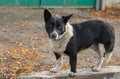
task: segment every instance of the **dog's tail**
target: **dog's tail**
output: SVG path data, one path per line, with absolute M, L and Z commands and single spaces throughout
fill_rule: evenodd
M 112 52 L 114 48 L 115 42 L 115 33 L 114 28 L 112 28 L 111 37 L 110 44 L 108 45 L 108 49 L 107 49 L 105 54 L 106 62 L 106 63 L 110 63 L 109 62 L 111 58 L 113 53 Z
M 106 63 L 110 63 L 109 62 L 113 54 L 113 52 L 112 52 L 114 47 L 114 43 L 112 44 L 111 45 L 105 54 L 106 62 Z
M 109 53 L 113 51 L 115 43 L 114 41 L 114 37 L 112 42 L 111 40 L 111 45 L 110 43 L 108 50 L 107 48 L 106 53 Z
M 112 26 L 111 35 L 109 48 L 105 51 L 108 52 L 112 52 L 114 48 L 115 42 L 115 32 L 113 27 Z

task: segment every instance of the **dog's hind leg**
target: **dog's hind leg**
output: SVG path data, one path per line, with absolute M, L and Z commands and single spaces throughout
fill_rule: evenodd
M 96 52 L 97 52 L 99 57 L 97 63 L 93 68 L 92 70 L 95 71 L 99 71 L 100 70 L 104 60 L 104 53 L 100 51 L 100 48 L 98 44 L 93 44 L 95 45 L 91 48 Z
M 105 56 L 105 60 L 106 64 L 108 64 L 113 54 L 112 52 L 109 52 L 104 54 Z
M 104 55 L 106 62 L 106 63 L 110 63 L 109 62 L 111 58 L 113 53 L 112 53 L 114 46 L 114 40 L 113 42 L 109 42 L 105 44 L 104 43 L 104 47 L 106 51 L 104 54 Z
M 56 58 L 56 66 L 49 71 L 54 73 L 58 72 L 61 68 L 63 63 L 62 58 L 62 56 L 56 53 L 54 53 Z

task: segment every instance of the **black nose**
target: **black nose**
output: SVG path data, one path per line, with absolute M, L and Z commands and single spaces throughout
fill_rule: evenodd
M 51 38 L 56 38 L 57 36 L 57 34 L 56 33 L 52 33 L 51 36 Z
M 51 33 L 50 36 L 50 38 L 55 39 L 57 36 L 57 34 L 55 33 Z

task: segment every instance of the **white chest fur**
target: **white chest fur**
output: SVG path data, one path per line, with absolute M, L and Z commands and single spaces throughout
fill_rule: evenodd
M 58 40 L 54 40 L 50 39 L 50 43 L 51 45 L 52 51 L 58 53 L 59 54 L 63 54 L 63 53 L 65 50 L 67 45 L 70 40 L 70 39 L 73 35 L 73 28 L 68 22 L 66 25 L 66 32 L 65 32 L 63 36 L 62 34 L 62 37 Z

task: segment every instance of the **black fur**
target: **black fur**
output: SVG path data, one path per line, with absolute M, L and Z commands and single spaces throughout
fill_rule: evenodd
M 114 28 L 110 25 L 109 24 L 99 20 L 90 20 L 92 21 L 87 21 L 82 23 L 76 24 L 70 24 L 73 26 L 74 30 L 74 35 L 69 42 L 66 48 L 66 51 L 63 52 L 65 53 L 70 57 L 71 71 L 76 72 L 76 62 L 77 54 L 76 56 L 77 52 L 78 52 L 83 49 L 85 49 L 89 47 L 93 44 L 97 44 L 102 43 L 104 46 L 107 54 L 108 53 L 112 51 L 114 46 L 115 38 Z
M 73 29 L 73 35 L 68 43 L 66 48 L 65 51 L 63 51 L 65 54 L 69 56 L 70 60 L 71 71 L 75 73 L 76 71 L 77 55 L 78 52 L 89 47 L 94 44 L 96 44 L 96 45 L 100 43 L 103 44 L 106 52 L 105 51 L 104 56 L 105 54 L 113 51 L 115 40 L 115 32 L 113 27 L 109 24 L 103 21 L 97 20 L 92 20 L 88 21 L 80 23 L 71 24 L 71 25 Z M 62 16 L 61 18 L 57 17 L 52 17 L 52 16 L 49 11 L 45 10 L 44 12 L 45 26 L 47 32 L 50 37 L 50 33 L 55 29 L 58 33 L 60 35 L 64 33 L 66 31 L 65 26 L 67 22 L 70 18 L 72 15 L 73 14 L 66 16 Z M 55 51 L 56 60 L 57 59 L 59 59 L 61 57 L 58 52 L 57 54 Z M 62 29 L 56 29 L 58 23 L 61 28 Z M 51 28 L 50 24 L 53 24 Z M 49 38 L 52 39 L 54 38 Z
M 72 14 L 71 14 L 67 16 L 62 16 L 61 18 L 52 16 L 50 12 L 46 9 L 45 9 L 44 13 L 45 27 L 48 34 L 49 38 L 56 38 L 57 35 L 55 33 L 51 33 L 55 30 L 58 32 L 58 36 L 62 35 L 65 31 L 66 31 L 65 26 L 68 20 L 71 18 Z

